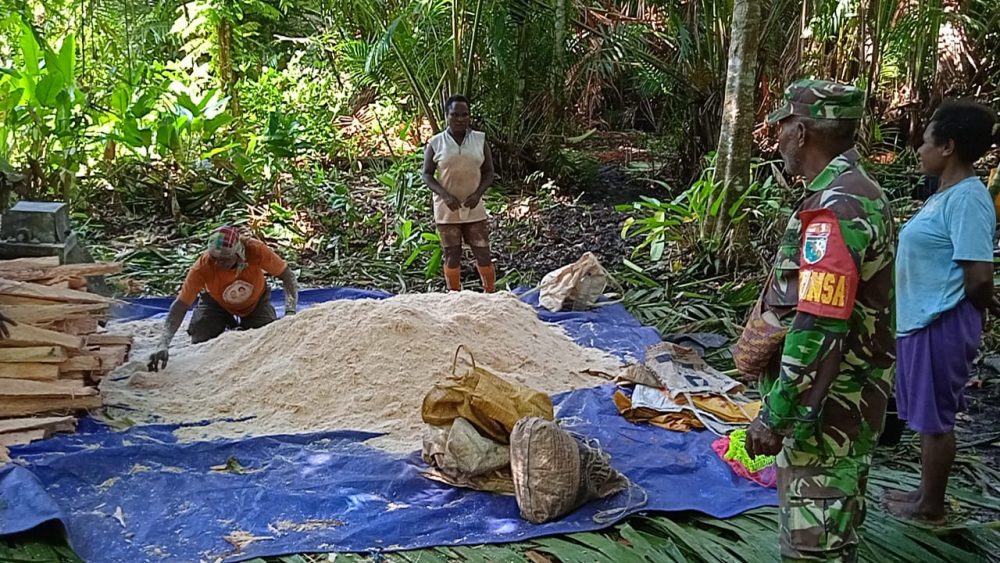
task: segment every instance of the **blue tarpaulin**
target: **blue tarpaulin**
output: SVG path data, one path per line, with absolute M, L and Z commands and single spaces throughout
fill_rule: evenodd
M 511 542 L 547 535 L 593 530 L 606 526 L 592 521 L 596 512 L 627 506 L 621 517 L 633 512 L 695 510 L 722 518 L 776 502 L 775 492 L 736 477 L 709 447 L 714 437 L 706 432 L 679 433 L 628 423 L 617 412 L 611 400 L 613 387 L 607 385 L 556 396 L 557 414 L 575 432 L 597 440 L 612 457 L 612 464 L 640 488 L 589 504 L 557 522 L 537 526 L 519 519 L 515 498 L 454 488 L 427 480 L 417 472 L 424 466 L 417 453 L 403 458 L 363 445 L 374 433 L 343 431 L 178 444 L 173 434 L 176 425 L 144 425 L 116 433 L 85 420 L 79 432 L 11 449 L 17 465 L 0 468 L 0 535 L 11 534 L 57 518 L 66 526 L 72 547 L 86 560 L 110 562 L 232 560 L 297 552 L 353 551 L 373 552 L 437 546 Z M 588 312 L 540 313 L 541 319 L 562 325 L 576 341 L 624 356 L 640 357 L 645 346 L 660 339 L 655 330 L 642 326 L 619 305 L 608 305 Z M 381 298 L 388 295 L 351 289 L 302 291 L 303 305 L 333 299 Z M 118 312 L 122 318 L 137 319 L 164 313 L 170 300 L 135 300 Z M 229 471 L 212 470 L 228 464 Z

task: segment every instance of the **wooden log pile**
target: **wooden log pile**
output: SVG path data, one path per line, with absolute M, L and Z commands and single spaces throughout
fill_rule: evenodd
M 132 342 L 131 337 L 106 333 L 101 326 L 115 300 L 86 291 L 86 277 L 121 272 L 121 264 L 105 263 L 60 265 L 57 256 L 0 261 L 0 312 L 18 324 L 9 327 L 9 338 L 0 339 L 0 461 L 5 455 L 4 447 L 47 437 L 55 432 L 74 431 L 76 422 L 74 415 L 102 405 L 97 385 L 102 377 L 126 361 Z

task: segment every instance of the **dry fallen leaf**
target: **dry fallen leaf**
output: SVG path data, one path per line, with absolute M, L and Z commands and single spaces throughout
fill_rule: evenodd
M 123 528 L 127 526 L 126 525 L 123 513 L 123 510 L 119 505 L 114 512 L 113 517 L 120 523 Z
M 524 554 L 532 563 L 553 563 L 553 560 L 545 555 L 539 552 L 531 550 L 527 550 Z
M 224 537 L 224 540 L 233 545 L 237 552 L 241 551 L 246 547 L 255 542 L 265 540 L 270 540 L 274 538 L 270 536 L 255 536 L 249 532 L 241 531 L 235 531 Z

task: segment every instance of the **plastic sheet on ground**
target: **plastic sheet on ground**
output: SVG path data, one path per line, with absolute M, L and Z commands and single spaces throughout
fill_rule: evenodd
M 556 522 L 536 526 L 520 519 L 514 498 L 454 488 L 425 479 L 418 472 L 424 465 L 417 453 L 401 458 L 363 444 L 376 434 L 350 431 L 259 437 L 228 441 L 176 443 L 173 425 L 147 425 L 116 433 L 84 420 L 77 435 L 64 435 L 11 450 L 17 465 L 0 468 L 0 535 L 15 533 L 57 518 L 66 526 L 72 547 L 86 560 L 103 562 L 236 560 L 298 552 L 377 552 L 439 546 L 513 542 L 536 537 L 600 529 L 592 518 L 596 512 L 631 505 L 622 517 L 634 512 L 696 510 L 722 519 L 761 506 L 777 504 L 775 492 L 738 478 L 710 448 L 714 437 L 706 432 L 676 433 L 624 421 L 610 399 L 613 388 L 608 385 L 557 395 L 557 416 L 573 431 L 597 440 L 612 457 L 612 465 L 645 490 L 649 501 L 642 507 L 634 490 L 592 503 Z M 655 330 L 642 326 L 618 304 L 587 312 L 540 313 L 541 319 L 561 324 L 577 342 L 639 359 L 647 345 L 660 339 Z M 387 294 L 348 289 L 302 291 L 302 305 L 340 298 L 381 298 Z M 170 300 L 135 300 L 120 311 L 122 318 L 137 319 L 164 313 Z

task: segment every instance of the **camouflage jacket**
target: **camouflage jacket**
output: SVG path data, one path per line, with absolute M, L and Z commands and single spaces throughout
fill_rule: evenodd
M 891 392 L 895 346 L 894 333 L 894 262 L 896 235 L 890 206 L 880 187 L 861 168 L 857 151 L 852 149 L 833 160 L 808 186 L 806 198 L 788 222 L 777 253 L 771 282 L 765 290 L 765 304 L 789 327 L 780 361 L 780 372 L 765 376 L 761 389 L 764 402 L 761 418 L 770 428 L 787 436 L 786 445 L 801 456 L 825 458 L 868 455 L 873 449 L 883 425 L 887 399 Z

